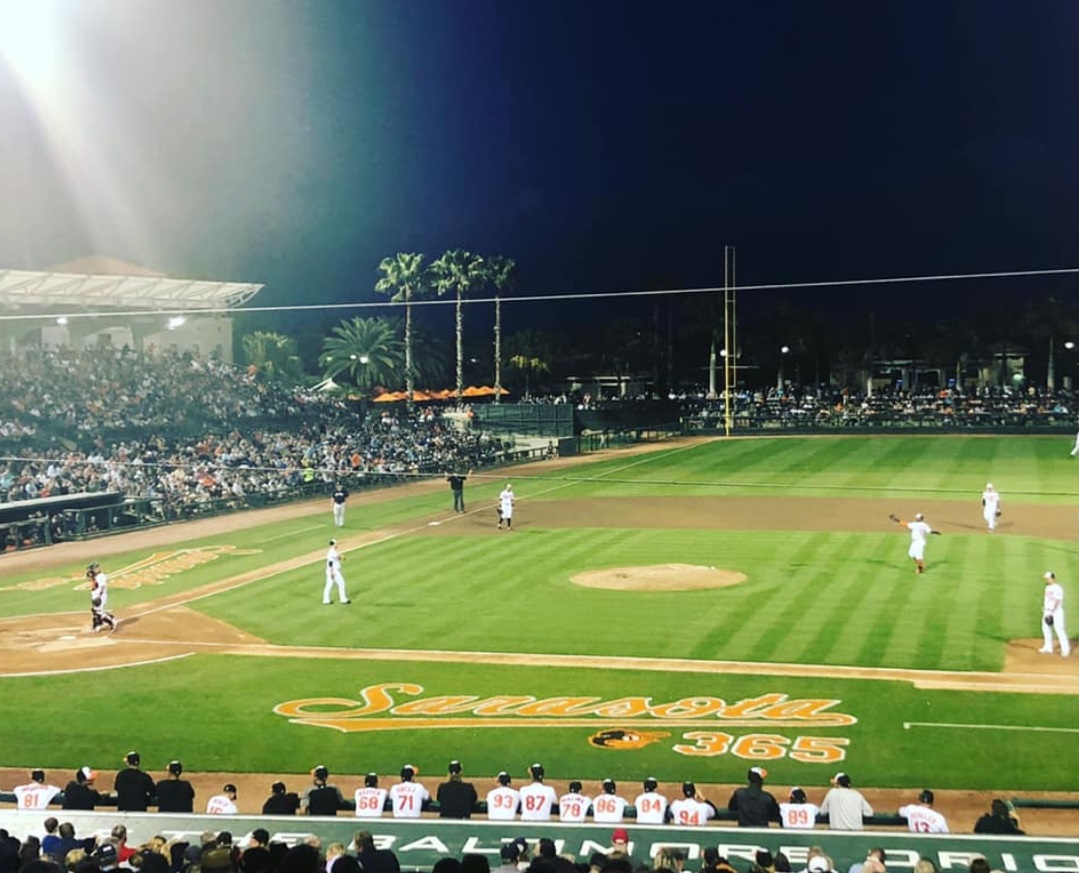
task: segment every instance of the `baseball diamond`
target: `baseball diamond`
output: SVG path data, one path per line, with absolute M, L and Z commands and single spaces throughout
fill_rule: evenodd
M 524 782 L 529 762 L 542 759 L 557 790 L 576 777 L 595 790 L 603 777 L 635 784 L 652 772 L 669 785 L 692 779 L 721 807 L 750 762 L 767 762 L 774 791 L 798 784 L 818 803 L 836 770 L 853 773 L 878 812 L 892 813 L 930 785 L 955 832 L 969 831 L 994 793 L 1069 801 L 1079 682 L 1079 661 L 1041 654 L 1042 574 L 1053 569 L 1067 599 L 1079 591 L 1073 574 L 1076 521 L 1058 441 L 1041 437 L 801 437 L 776 439 L 687 440 L 513 468 L 513 536 L 491 523 L 506 473 L 472 475 L 468 511 L 446 508 L 444 477 L 351 498 L 348 528 L 335 527 L 322 500 L 4 556 L 0 629 L 0 740 L 5 750 L 3 791 L 36 766 L 65 773 L 87 763 L 104 770 L 137 740 L 148 771 L 182 757 L 187 773 L 214 773 L 200 797 L 225 774 L 238 786 L 240 811 L 255 812 L 274 777 L 301 791 L 315 762 L 325 762 L 348 796 L 366 772 L 391 774 L 411 760 L 432 790 L 452 757 L 484 792 L 503 768 Z M 121 622 L 115 634 L 85 633 L 86 561 L 99 560 L 109 573 L 109 605 Z M 322 609 L 319 596 L 329 535 L 348 558 L 350 609 Z M 923 574 L 911 572 L 905 532 L 888 520 L 922 513 L 943 535 L 927 544 Z M 1028 833 L 1079 834 L 1067 808 L 1025 813 Z M 982 517 L 981 492 L 990 477 L 1009 500 L 990 537 Z M 76 734 L 65 723 L 77 698 L 81 715 L 107 711 L 121 694 L 126 720 L 89 717 Z M 619 732 L 647 738 L 630 744 L 590 742 Z M 22 730 L 26 712 L 35 712 L 35 731 Z

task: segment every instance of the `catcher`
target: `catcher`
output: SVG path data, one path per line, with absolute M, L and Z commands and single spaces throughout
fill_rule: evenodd
M 908 551 L 908 556 L 914 561 L 917 575 L 925 573 L 924 553 L 928 535 L 940 535 L 940 532 L 932 529 L 929 524 L 925 522 L 923 513 L 917 512 L 914 517 L 913 521 L 905 522 L 893 514 L 889 514 L 889 518 L 892 522 L 907 527 L 911 535 L 911 542 Z
M 93 562 L 87 567 L 86 576 L 90 582 L 91 598 L 92 632 L 99 632 L 107 625 L 111 633 L 117 629 L 118 622 L 114 615 L 107 610 L 108 588 L 108 576 L 102 571 L 99 562 Z

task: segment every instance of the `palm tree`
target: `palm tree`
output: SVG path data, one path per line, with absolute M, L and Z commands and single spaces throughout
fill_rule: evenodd
M 395 256 L 384 258 L 377 268 L 383 274 L 375 286 L 375 291 L 389 296 L 391 302 L 405 304 L 404 338 L 405 369 L 407 400 L 410 410 L 414 402 L 415 372 L 413 359 L 412 300 L 423 297 L 428 289 L 425 271 L 423 267 L 423 254 L 415 253 L 399 253 Z
M 325 337 L 319 363 L 324 371 L 324 378 L 336 380 L 341 375 L 347 375 L 350 386 L 366 392 L 376 385 L 394 383 L 399 379 L 403 365 L 403 351 L 396 325 L 388 319 L 354 317 L 335 326 L 330 337 Z
M 494 342 L 494 372 L 495 382 L 494 386 L 496 390 L 494 402 L 499 404 L 501 393 L 501 292 L 512 289 L 516 283 L 516 263 L 513 259 L 502 256 L 491 256 L 486 259 L 486 279 L 496 288 L 495 305 Z
M 456 295 L 455 319 L 456 355 L 456 397 L 460 401 L 463 390 L 463 300 L 465 296 L 483 284 L 485 271 L 483 259 L 479 256 L 462 249 L 455 249 L 444 253 L 440 258 L 431 264 L 432 285 L 440 297 L 452 289 Z
M 531 357 L 521 354 L 512 356 L 509 360 L 508 363 L 524 375 L 525 383 L 524 396 L 529 397 L 529 374 L 533 373 L 537 374 L 549 371 L 549 365 L 539 357 Z
M 256 331 L 242 337 L 241 342 L 247 364 L 256 369 L 259 374 L 269 380 L 287 377 L 298 381 L 303 376 L 303 365 L 298 353 L 297 343 L 295 339 L 284 334 L 270 331 Z

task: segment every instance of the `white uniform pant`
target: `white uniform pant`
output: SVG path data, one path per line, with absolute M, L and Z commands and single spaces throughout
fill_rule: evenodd
M 335 526 L 340 527 L 344 526 L 345 512 L 345 503 L 333 503 L 333 517 Z
M 995 510 L 991 505 L 987 505 L 983 510 L 983 517 L 989 530 L 995 530 L 996 522 L 996 515 Z
M 322 603 L 327 604 L 331 603 L 332 588 L 336 585 L 340 602 L 344 603 L 349 600 L 346 590 L 343 575 L 340 571 L 327 572 Z
M 1065 626 L 1065 619 L 1063 607 L 1058 607 L 1052 614 L 1054 623 L 1051 627 L 1042 621 L 1044 649 L 1051 652 L 1053 648 L 1053 634 L 1055 633 L 1060 645 L 1060 649 L 1063 656 L 1069 656 L 1071 648 Z

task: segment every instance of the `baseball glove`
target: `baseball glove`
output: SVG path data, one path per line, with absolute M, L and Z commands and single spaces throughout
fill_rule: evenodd
M 998 509 L 995 513 L 995 516 L 999 518 L 1002 514 L 1002 511 Z
M 91 603 L 94 608 L 100 608 L 101 604 L 101 599 L 96 597 L 91 599 Z
M 895 523 L 899 523 L 900 519 L 894 514 L 890 513 L 888 517 L 890 521 L 894 522 Z
M 1054 625 L 1054 619 L 1052 615 L 1045 615 L 1043 619 L 1045 625 L 1051 627 Z
M 933 530 L 929 532 L 933 535 L 937 535 L 938 536 L 942 535 L 941 531 Z

